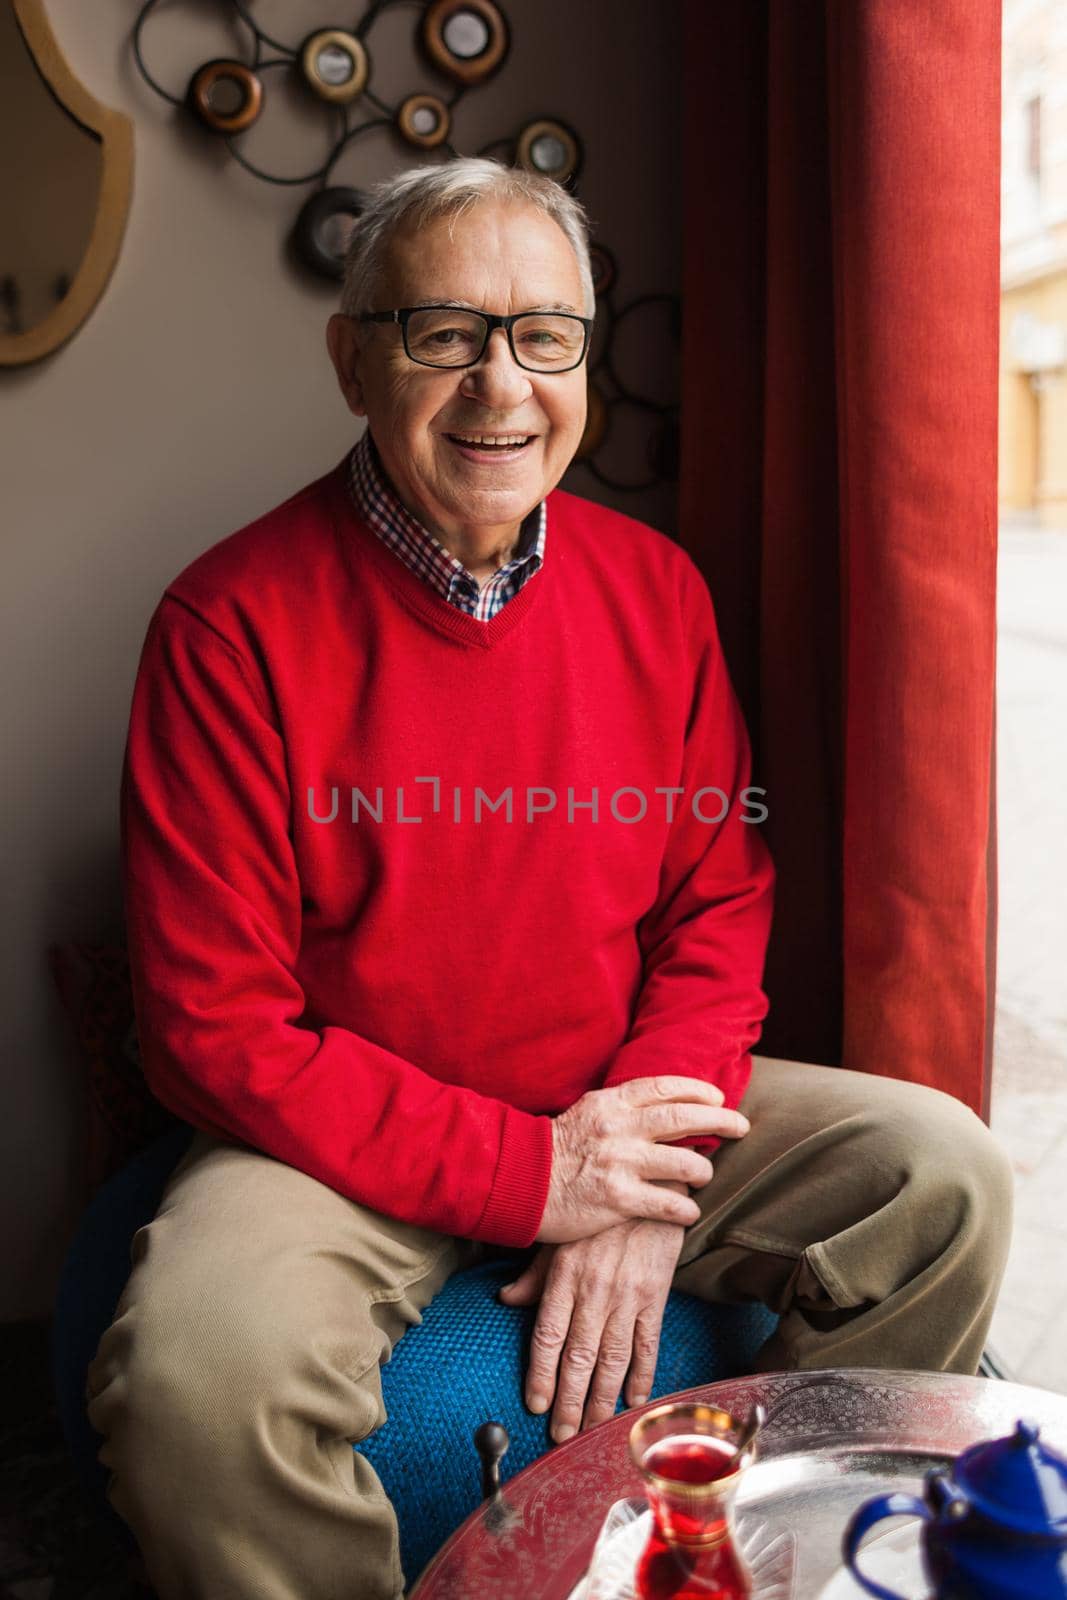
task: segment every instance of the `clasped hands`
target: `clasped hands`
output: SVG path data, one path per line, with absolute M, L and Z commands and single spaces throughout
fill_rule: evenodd
M 652 1387 L 663 1313 L 687 1227 L 699 1219 L 700 1209 L 687 1190 L 710 1182 L 714 1169 L 707 1155 L 665 1141 L 696 1136 L 743 1137 L 750 1125 L 741 1113 L 723 1108 L 720 1089 L 690 1077 L 661 1075 L 589 1092 L 553 1121 L 553 1175 L 537 1241 L 542 1246 L 521 1276 L 499 1292 L 506 1305 L 539 1304 L 526 1380 L 526 1403 L 534 1413 L 554 1408 L 549 1431 L 557 1443 L 612 1416 L 625 1379 L 627 1406 L 643 1405 Z

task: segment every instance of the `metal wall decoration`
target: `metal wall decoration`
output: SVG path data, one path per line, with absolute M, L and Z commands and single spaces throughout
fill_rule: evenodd
M 247 0 L 222 0 L 248 39 L 247 59 L 209 59 L 194 72 L 183 94 L 172 93 L 150 70 L 145 59 L 146 25 L 161 0 L 143 0 L 132 30 L 133 59 L 146 83 L 163 99 L 193 116 L 253 177 L 276 185 L 315 186 L 295 217 L 291 239 L 301 263 L 320 276 L 341 281 L 348 247 L 366 199 L 357 187 L 330 183 L 341 154 L 372 129 L 389 128 L 403 147 L 458 155 L 450 140 L 454 110 L 465 94 L 494 75 L 505 62 L 511 44 L 507 18 L 495 0 L 414 0 L 420 12 L 414 38 L 428 64 L 451 83 L 446 94 L 413 93 L 391 106 L 373 91 L 372 30 L 383 13 L 413 0 L 372 0 L 353 28 L 323 27 L 298 42 L 285 42 L 267 33 L 251 14 Z M 619 490 L 644 489 L 676 474 L 678 410 L 637 394 L 619 379 L 611 356 L 612 333 L 623 320 L 643 307 L 672 297 L 649 295 L 617 309 L 610 295 L 617 275 L 613 258 L 602 245 L 594 245 L 594 279 L 603 334 L 590 365 L 589 416 L 577 457 L 606 485 Z M 260 116 L 269 97 L 270 74 L 280 71 L 298 79 L 334 121 L 337 132 L 323 164 L 291 178 L 260 169 L 242 150 L 240 139 Z M 574 192 L 583 161 L 582 143 L 574 127 L 546 115 L 523 125 L 514 135 L 494 140 L 476 153 L 498 153 L 513 164 L 553 179 Z M 653 423 L 647 470 L 633 483 L 620 482 L 598 467 L 594 457 L 607 438 L 613 413 L 620 405 L 637 409 Z
M 618 306 L 613 293 L 619 275 L 614 257 L 603 244 L 594 243 L 591 250 L 594 285 L 597 294 L 596 329 L 589 364 L 587 424 L 575 458 L 584 464 L 603 485 L 619 491 L 645 491 L 664 481 L 677 481 L 679 457 L 679 408 L 677 402 L 663 402 L 643 393 L 620 375 L 617 334 L 634 319 L 653 313 L 667 319 L 668 337 L 675 349 L 681 349 L 681 302 L 676 295 L 661 293 L 644 294 Z M 620 479 L 595 459 L 610 437 L 612 422 L 627 410 L 646 436 L 645 458 L 636 462 L 633 478 Z
M 373 90 L 372 32 L 375 22 L 387 11 L 412 0 L 373 0 L 353 28 L 320 28 L 301 41 L 287 43 L 267 33 L 251 14 L 246 0 L 225 0 L 234 18 L 248 37 L 248 60 L 212 59 L 198 68 L 181 96 L 164 87 L 145 62 L 146 24 L 161 0 L 144 0 L 133 27 L 133 56 L 146 83 L 169 103 L 189 111 L 209 133 L 222 139 L 235 159 L 257 178 L 276 184 L 317 186 L 295 220 L 293 240 L 302 261 L 317 274 L 341 279 L 346 244 L 360 212 L 360 191 L 352 186 L 331 185 L 331 175 L 344 151 L 371 129 L 390 128 L 402 143 L 419 150 L 457 153 L 449 141 L 454 110 L 465 94 L 497 73 L 507 57 L 511 37 L 506 17 L 494 0 L 423 0 L 415 33 L 424 58 L 451 84 L 447 94 L 414 93 L 395 105 L 386 104 Z M 238 138 L 259 119 L 269 96 L 269 75 L 280 70 L 299 79 L 338 129 L 324 164 L 291 178 L 262 170 L 245 155 Z M 508 142 L 515 163 L 573 186 L 581 163 L 581 143 L 575 131 L 553 118 L 540 118 L 521 128 Z

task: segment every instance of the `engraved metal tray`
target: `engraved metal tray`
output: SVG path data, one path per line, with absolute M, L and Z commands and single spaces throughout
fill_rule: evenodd
M 852 1514 L 864 1501 L 892 1490 L 921 1495 L 926 1471 L 949 1464 L 968 1444 L 1010 1433 L 1020 1415 L 1034 1418 L 1050 1445 L 1067 1447 L 1067 1397 L 1000 1381 L 929 1374 L 866 1373 L 811 1374 L 777 1395 L 769 1407 L 768 1434 L 760 1459 L 742 1480 L 737 1501 L 739 1532 L 754 1520 L 774 1531 L 792 1530 L 796 1536 L 796 1600 L 840 1600 L 863 1593 L 841 1563 L 841 1538 Z M 890 1522 L 865 1547 L 864 1568 L 912 1600 L 927 1596 L 919 1551 L 919 1525 Z
M 948 1462 L 971 1443 L 1011 1433 L 1019 1416 L 1037 1421 L 1048 1444 L 1067 1451 L 1067 1396 L 1001 1381 L 936 1374 L 857 1369 L 804 1374 L 770 1374 L 710 1385 L 686 1393 L 742 1415 L 758 1399 L 769 1411 L 758 1459 L 742 1479 L 736 1505 L 741 1541 L 755 1525 L 767 1535 L 793 1534 L 795 1600 L 850 1600 L 861 1592 L 841 1567 L 841 1538 L 850 1515 L 864 1500 L 892 1489 L 920 1494 L 925 1471 Z M 504 1484 L 501 1496 L 470 1517 L 429 1564 L 412 1592 L 412 1600 L 468 1600 L 485 1594 L 501 1600 L 566 1600 L 586 1573 L 603 1519 L 614 1501 L 640 1492 L 640 1481 L 628 1457 L 628 1433 L 639 1411 L 627 1412 L 557 1448 Z M 886 1534 L 870 1543 L 864 1566 L 911 1598 L 924 1596 L 915 1526 L 889 1522 Z

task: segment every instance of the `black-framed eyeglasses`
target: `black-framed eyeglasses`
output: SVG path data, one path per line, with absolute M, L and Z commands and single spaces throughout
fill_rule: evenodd
M 569 313 L 533 311 L 509 315 L 498 315 L 449 306 L 424 306 L 361 314 L 356 320 L 363 322 L 400 324 L 406 356 L 415 363 L 434 368 L 463 368 L 475 365 L 483 356 L 490 334 L 497 328 L 505 329 L 513 359 L 525 370 L 547 373 L 560 373 L 574 369 L 585 360 L 594 320 Z

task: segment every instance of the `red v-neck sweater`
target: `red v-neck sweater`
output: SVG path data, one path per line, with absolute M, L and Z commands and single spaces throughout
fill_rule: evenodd
M 357 519 L 341 466 L 265 516 L 205 551 L 168 586 L 148 626 L 134 691 L 122 786 L 124 888 L 134 996 L 146 1078 L 161 1101 L 195 1126 L 264 1151 L 381 1213 L 446 1233 L 521 1247 L 537 1238 L 553 1162 L 551 1119 L 590 1090 L 645 1075 L 683 1073 L 719 1083 L 730 1106 L 741 1099 L 766 1002 L 760 986 L 772 903 L 772 867 L 755 823 L 746 734 L 726 672 L 705 581 L 682 549 L 641 523 L 557 490 L 550 495 L 545 566 L 489 623 L 473 619 L 434 594 Z

